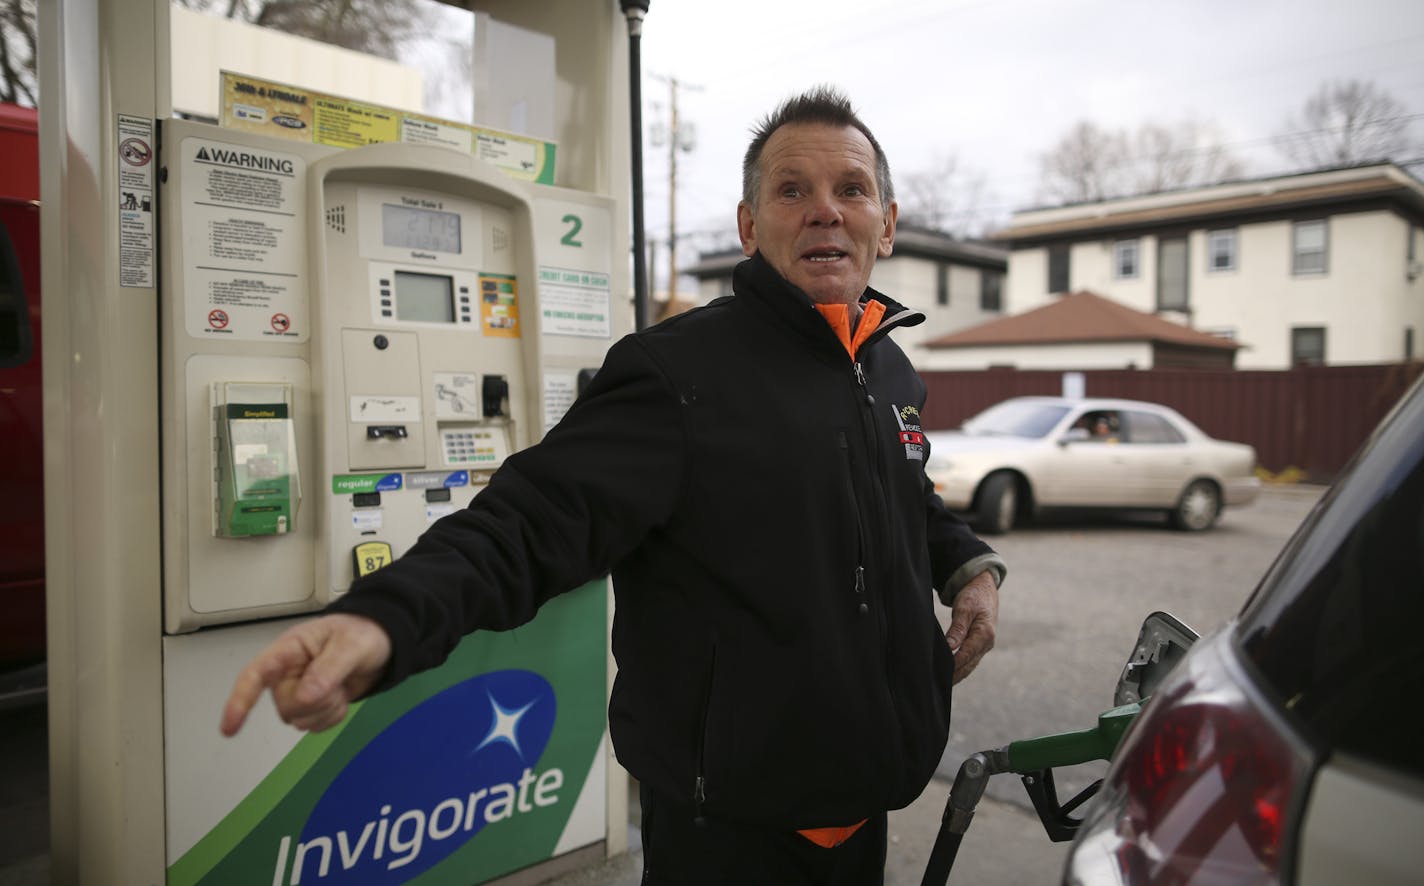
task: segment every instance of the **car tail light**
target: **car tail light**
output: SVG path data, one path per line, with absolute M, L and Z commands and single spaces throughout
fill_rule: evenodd
M 1274 710 L 1256 698 L 1232 652 L 1227 633 L 1199 643 L 1164 684 L 1125 737 L 1070 857 L 1067 876 L 1069 883 L 1264 884 L 1277 882 L 1287 838 L 1288 817 L 1309 765 L 1307 750 Z

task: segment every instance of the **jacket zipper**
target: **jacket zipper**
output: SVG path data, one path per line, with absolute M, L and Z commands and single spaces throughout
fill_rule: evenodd
M 855 477 L 847 438 L 844 431 L 838 431 L 838 441 L 845 458 L 845 474 L 855 516 L 857 541 L 856 566 L 854 572 L 854 589 L 858 612 L 863 616 L 869 613 L 869 608 L 865 593 L 864 564 L 867 548 L 865 536 L 865 526 L 861 514 L 859 500 L 855 490 Z
M 884 459 L 874 413 L 875 398 L 869 389 L 864 369 L 859 360 L 854 360 L 853 367 L 855 381 L 859 385 L 865 406 L 862 412 L 862 421 L 872 442 L 874 460 L 868 472 L 874 486 L 883 524 L 888 525 L 888 503 L 884 493 L 885 479 L 882 474 Z M 897 727 L 899 704 L 891 672 L 892 668 L 889 637 L 889 595 L 883 588 L 879 596 L 881 604 L 877 612 L 877 623 L 880 633 L 886 680 L 886 689 L 890 697 L 892 707 L 897 713 Z M 891 319 L 899 320 L 913 313 L 907 311 Z M 863 581 L 863 566 L 858 571 L 857 580 Z M 872 335 L 861 347 L 866 348 L 876 336 Z M 883 324 L 876 332 L 888 331 L 887 325 Z M 889 539 L 884 539 L 884 550 L 888 550 Z
M 709 673 L 696 749 L 696 769 L 693 793 L 694 815 L 694 824 L 699 827 L 705 826 L 706 820 L 702 812 L 702 807 L 705 800 L 705 748 L 713 691 L 715 687 L 715 672 L 717 653 L 717 647 L 714 641 L 711 650 Z
M 879 507 L 880 524 L 888 525 L 888 504 L 884 494 L 884 479 L 881 473 L 883 458 L 880 439 L 876 429 L 876 422 L 874 414 L 875 398 L 869 390 L 868 383 L 862 364 L 858 360 L 853 363 L 853 371 L 863 399 L 862 421 L 864 436 L 868 438 L 871 445 L 871 463 L 867 472 L 872 483 L 875 501 Z M 888 539 L 881 539 L 882 545 L 888 546 Z

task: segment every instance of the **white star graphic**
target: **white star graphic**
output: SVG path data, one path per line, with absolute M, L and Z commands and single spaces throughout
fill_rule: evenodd
M 523 758 L 522 749 L 519 744 L 517 734 L 517 727 L 522 716 L 536 703 L 537 699 L 517 709 L 505 709 L 493 698 L 492 694 L 487 693 L 492 709 L 494 720 L 488 734 L 474 750 L 478 751 L 496 741 L 506 742 Z

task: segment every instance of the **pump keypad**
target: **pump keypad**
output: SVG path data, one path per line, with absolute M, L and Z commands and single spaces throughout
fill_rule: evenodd
M 490 440 L 487 432 L 456 430 L 447 430 L 442 432 L 442 440 L 445 463 L 451 465 L 463 465 L 494 464 L 498 459 L 495 447 Z

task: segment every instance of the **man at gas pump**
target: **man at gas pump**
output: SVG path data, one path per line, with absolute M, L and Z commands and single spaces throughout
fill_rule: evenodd
M 925 318 L 867 287 L 873 263 L 892 250 L 897 211 L 885 154 L 843 95 L 822 87 L 786 101 L 761 123 L 746 154 L 738 227 L 747 260 L 735 269 L 734 294 L 615 343 L 591 387 L 543 442 L 510 457 L 470 507 L 439 521 L 395 564 L 360 579 L 318 619 L 293 627 L 242 669 L 224 711 L 222 730 L 234 734 L 264 689 L 271 689 L 281 718 L 302 729 L 325 729 L 342 721 L 349 703 L 441 662 L 466 632 L 513 628 L 531 619 L 542 602 L 611 569 L 617 600 L 612 642 L 619 670 L 608 712 L 618 760 L 641 781 L 645 883 L 873 884 L 883 882 L 887 811 L 911 803 L 931 778 L 947 740 L 951 686 L 971 673 L 993 644 L 1003 561 L 940 503 L 923 471 L 928 446 L 919 426 L 926 388 L 887 333 Z M 931 605 L 933 591 L 953 608 L 951 627 L 941 636 Z

